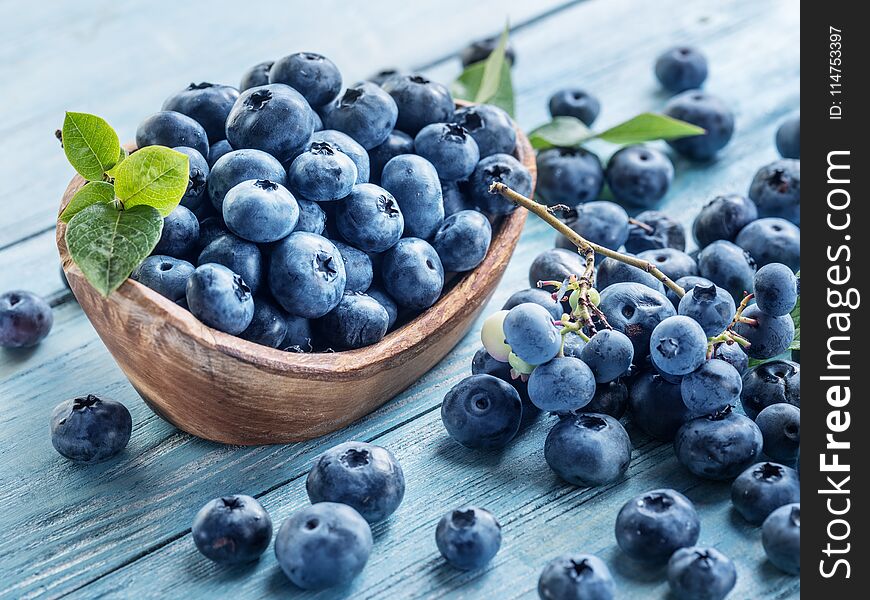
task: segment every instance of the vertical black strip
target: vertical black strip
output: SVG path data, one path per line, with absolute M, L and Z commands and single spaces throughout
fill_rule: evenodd
M 861 292 L 867 288 L 870 232 L 867 228 L 868 185 L 867 118 L 870 107 L 866 74 L 870 57 L 869 36 L 859 10 L 864 4 L 840 0 L 802 4 L 802 101 L 803 149 L 802 232 L 802 401 L 801 463 L 802 493 L 801 586 L 806 598 L 867 598 L 870 569 L 865 563 L 870 537 L 866 527 L 870 481 L 870 426 L 867 403 L 870 353 L 860 343 L 865 337 Z

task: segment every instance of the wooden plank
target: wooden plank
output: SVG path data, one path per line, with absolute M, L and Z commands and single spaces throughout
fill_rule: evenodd
M 542 2 L 467 2 L 456 0 L 420 4 L 411 11 L 404 2 L 349 3 L 336 0 L 311 3 L 301 10 L 278 0 L 259 1 L 255 10 L 227 0 L 202 4 L 164 0 L 136 3 L 116 3 L 94 0 L 67 5 L 66 10 L 36 2 L 15 6 L 14 15 L 0 21 L 0 76 L 12 83 L 0 100 L 3 158 L 0 162 L 0 198 L 6 215 L 0 224 L 0 248 L 53 226 L 59 199 L 73 173 L 52 134 L 61 125 L 65 109 L 99 113 L 114 126 L 123 139 L 131 139 L 140 120 L 159 109 L 165 98 L 195 79 L 237 84 L 245 68 L 299 50 L 313 50 L 327 55 L 341 68 L 347 82 L 356 81 L 387 65 L 409 68 L 448 57 L 475 36 L 499 31 L 507 15 L 517 24 L 571 2 L 567 0 L 546 0 Z M 439 23 L 437 32 L 430 31 L 430 24 Z
M 645 446 L 635 453 L 632 479 L 607 490 L 577 491 L 559 484 L 541 461 L 543 421 L 500 457 L 467 453 L 447 443 L 435 410 L 446 388 L 466 373 L 477 342 L 474 332 L 414 389 L 340 434 L 305 445 L 242 450 L 207 444 L 177 433 L 147 412 L 72 306 L 63 306 L 49 343 L 12 366 L 0 354 L 0 397 L 22 399 L 7 413 L 15 431 L 10 449 L 0 457 L 0 525 L 19 534 L 0 543 L 0 597 L 54 596 L 104 574 L 78 596 L 158 597 L 170 581 L 196 596 L 275 595 L 289 587 L 269 556 L 252 570 L 217 571 L 193 551 L 184 533 L 196 509 L 210 497 L 232 490 L 258 494 L 277 486 L 264 500 L 278 520 L 305 502 L 300 478 L 315 452 L 344 439 L 375 437 L 398 452 L 409 476 L 409 496 L 395 519 L 377 529 L 377 551 L 362 578 L 351 589 L 360 597 L 419 597 L 428 593 L 458 597 L 528 597 L 540 567 L 550 556 L 569 549 L 600 551 L 609 562 L 621 563 L 612 545 L 612 520 L 621 502 L 636 492 L 666 484 L 685 489 L 693 485 L 674 462 L 667 447 Z M 649 72 L 653 53 L 676 38 L 700 41 L 714 63 L 709 88 L 734 101 L 739 110 L 737 136 L 715 168 L 686 167 L 683 163 L 667 204 L 688 223 L 701 202 L 716 191 L 744 191 L 757 165 L 773 157 L 772 138 L 776 118 L 798 107 L 797 15 L 787 3 L 734 2 L 722 13 L 693 5 L 677 9 L 614 2 L 585 4 L 514 36 L 520 55 L 516 73 L 522 122 L 527 125 L 542 122 L 546 95 L 572 80 L 598 87 L 605 104 L 604 123 L 663 103 Z M 137 427 L 125 459 L 102 466 L 80 469 L 56 459 L 44 431 L 50 407 L 74 391 L 60 372 L 75 372 L 76 385 L 113 394 L 131 407 Z M 798 596 L 797 579 L 781 577 L 761 559 L 757 529 L 747 530 L 731 514 L 723 485 L 702 484 L 687 493 L 703 506 L 702 542 L 717 544 L 740 561 L 740 591 L 735 597 Z M 494 508 L 505 523 L 506 544 L 492 568 L 481 573 L 461 575 L 440 565 L 431 542 L 433 523 L 443 510 L 460 501 L 474 501 Z M 526 267 L 537 252 L 551 245 L 553 236 L 541 223 L 531 221 L 514 261 L 491 306 L 497 307 L 509 293 L 524 286 Z M 661 576 L 618 570 L 621 597 L 645 597 L 663 590 Z M 743 48 L 777 57 L 776 61 L 745 61 L 737 50 Z M 635 12 L 630 18 L 622 16 L 629 5 Z

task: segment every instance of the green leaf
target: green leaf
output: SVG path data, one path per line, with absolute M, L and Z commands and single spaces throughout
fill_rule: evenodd
M 795 332 L 794 339 L 789 348 L 791 350 L 800 350 L 800 297 L 799 295 L 796 304 L 790 314 L 795 326 Z M 798 272 L 798 277 L 801 272 Z
M 625 145 L 657 140 L 667 140 L 703 134 L 705 130 L 695 125 L 660 114 L 650 113 L 642 113 L 622 123 L 597 134 L 594 137 L 616 144 Z
M 107 122 L 100 117 L 84 113 L 66 112 L 62 130 L 63 147 L 67 158 L 76 171 L 84 178 L 92 181 L 102 179 L 104 173 L 112 167 L 118 160 L 121 149 L 117 134 Z
M 105 204 L 111 202 L 115 196 L 113 184 L 101 181 L 91 181 L 78 190 L 60 216 L 61 221 L 67 223 L 77 214 L 89 206 L 100 203 Z
M 149 255 L 159 240 L 164 222 L 157 209 L 142 205 L 119 211 L 113 204 L 94 204 L 77 213 L 71 220 L 66 231 L 66 241 L 71 257 L 94 288 L 106 297 L 119 287 L 139 264 Z
M 111 169 L 107 170 L 105 174 L 109 177 L 113 179 L 115 178 L 120 167 L 123 162 L 128 156 L 127 151 L 121 146 L 120 154 L 118 159 L 116 163 Z
M 140 205 L 147 205 L 155 208 L 164 216 L 168 215 L 179 203 L 187 188 L 188 182 L 188 157 L 184 154 L 163 146 L 149 146 L 139 150 L 123 161 L 115 174 L 115 189 L 117 197 L 123 202 L 125 208 Z
M 553 147 L 573 147 L 578 146 L 595 135 L 584 123 L 575 117 L 567 116 L 557 116 L 550 122 L 540 126 L 529 133 L 529 139 L 533 148 L 541 150 Z
M 515 103 L 510 66 L 504 55 L 507 41 L 507 25 L 499 44 L 486 60 L 468 66 L 453 84 L 451 90 L 454 97 L 472 102 L 492 104 L 501 108 L 513 117 L 515 110 Z

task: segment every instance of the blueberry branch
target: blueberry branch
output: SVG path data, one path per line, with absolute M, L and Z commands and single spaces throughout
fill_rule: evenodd
M 535 214 L 577 246 L 580 253 L 586 260 L 587 270 L 590 260 L 594 267 L 594 253 L 598 253 L 604 256 L 643 270 L 649 273 L 680 297 L 685 295 L 685 290 L 669 278 L 655 266 L 647 261 L 611 250 L 587 240 L 553 215 L 553 210 L 522 195 L 500 182 L 494 182 L 490 188 L 490 193 L 497 194 Z M 591 276 L 586 289 L 591 288 Z M 579 283 L 583 285 L 583 277 Z

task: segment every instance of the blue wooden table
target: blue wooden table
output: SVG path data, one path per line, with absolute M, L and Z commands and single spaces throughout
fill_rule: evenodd
M 204 2 L 87 0 L 74 3 L 10 2 L 0 3 L 0 194 L 0 290 L 24 287 L 49 297 L 55 308 L 55 329 L 37 349 L 0 354 L 0 598 L 281 598 L 534 598 L 538 573 L 549 559 L 568 550 L 597 553 L 611 565 L 621 598 L 665 598 L 668 588 L 661 572 L 638 569 L 618 554 L 612 530 L 617 509 L 632 496 L 655 487 L 672 487 L 689 495 L 702 515 L 701 543 L 716 546 L 737 561 L 739 577 L 733 599 L 798 597 L 799 579 L 783 575 L 765 561 L 758 528 L 747 525 L 730 508 L 728 484 L 701 481 L 687 474 L 675 460 L 670 446 L 653 442 L 628 424 L 635 447 L 627 480 L 596 489 L 579 489 L 560 482 L 543 461 L 543 440 L 552 421 L 542 417 L 501 454 L 465 450 L 449 440 L 439 420 L 439 406 L 445 392 L 470 371 L 470 358 L 478 346 L 479 322 L 453 352 L 412 388 L 347 429 L 307 443 L 255 448 L 228 447 L 199 440 L 174 429 L 150 412 L 121 373 L 59 278 L 53 228 L 58 201 L 71 173 L 53 135 L 67 109 L 100 113 L 129 140 L 139 120 L 159 107 L 164 97 L 195 79 L 235 83 L 246 66 L 296 50 L 315 50 L 332 57 L 350 82 L 384 66 L 420 69 L 447 82 L 461 69 L 455 53 L 471 39 L 497 32 L 508 14 L 519 59 L 514 70 L 518 120 L 527 129 L 546 120 L 546 97 L 560 86 L 582 85 L 600 96 L 603 108 L 598 124 L 610 125 L 644 110 L 660 110 L 666 100 L 651 74 L 655 53 L 676 42 L 698 44 L 710 58 L 711 74 L 706 87 L 735 107 L 737 135 L 714 165 L 692 165 L 676 158 L 677 177 L 664 208 L 688 225 L 703 201 L 722 192 L 745 192 L 756 167 L 776 157 L 772 141 L 777 122 L 799 107 L 799 10 L 797 1 L 741 0 L 714 2 L 600 0 L 385 2 Z M 395 516 L 374 528 L 375 550 L 365 570 L 349 589 L 307 595 L 293 588 L 279 570 L 271 551 L 256 564 L 231 570 L 213 565 L 194 550 L 189 527 L 197 508 L 216 495 L 238 492 L 258 496 L 277 524 L 307 502 L 303 480 L 314 457 L 324 449 L 351 438 L 387 445 L 404 465 L 408 494 Z M 91 391 L 124 401 L 135 421 L 131 442 L 121 457 L 102 465 L 82 467 L 61 459 L 51 447 L 47 426 L 51 409 L 63 399 Z M 434 545 L 434 525 L 443 512 L 465 502 L 492 509 L 504 526 L 504 546 L 484 571 L 465 574 L 445 566 Z M 527 285 L 527 267 L 536 254 L 553 245 L 553 231 L 531 217 L 509 269 L 489 305 L 495 310 L 510 293 Z

